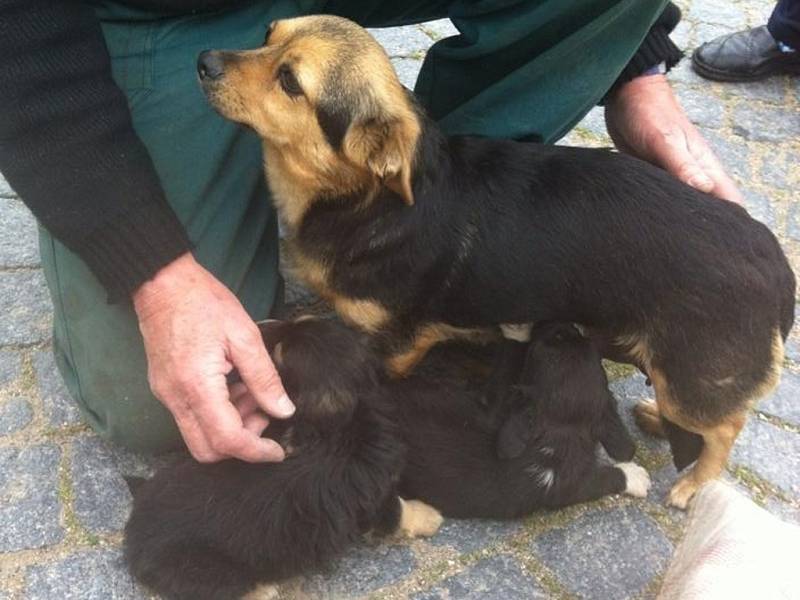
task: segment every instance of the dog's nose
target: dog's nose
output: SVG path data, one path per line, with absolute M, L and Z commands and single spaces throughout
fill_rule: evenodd
M 214 80 L 220 78 L 224 72 L 224 67 L 223 60 L 219 53 L 211 50 L 205 50 L 199 55 L 197 65 L 197 70 L 201 80 Z

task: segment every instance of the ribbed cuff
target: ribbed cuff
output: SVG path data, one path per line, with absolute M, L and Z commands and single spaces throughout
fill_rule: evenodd
M 165 203 L 149 205 L 145 210 L 133 210 L 110 223 L 94 230 L 79 242 L 71 244 L 72 248 L 87 264 L 108 292 L 108 303 L 116 303 L 128 299 L 135 290 L 164 266 L 191 249 L 192 245 L 183 227 L 170 207 Z

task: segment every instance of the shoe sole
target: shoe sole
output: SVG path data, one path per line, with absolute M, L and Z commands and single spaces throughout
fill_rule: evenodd
M 761 80 L 774 75 L 800 75 L 800 63 L 793 65 L 786 65 L 782 67 L 767 67 L 756 71 L 748 75 L 733 74 L 727 71 L 721 71 L 708 66 L 698 61 L 695 56 L 692 56 L 692 65 L 695 72 L 702 77 L 715 81 L 728 82 L 749 82 Z

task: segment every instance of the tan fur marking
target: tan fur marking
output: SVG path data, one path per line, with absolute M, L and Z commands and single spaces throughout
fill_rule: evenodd
M 259 584 L 257 587 L 241 597 L 241 600 L 277 600 L 280 596 L 277 586 L 273 584 Z
M 645 399 L 640 401 L 635 405 L 633 410 L 635 420 L 640 429 L 651 435 L 661 438 L 666 438 L 666 433 L 664 430 L 658 406 L 654 400 L 650 399 Z
M 401 536 L 410 538 L 421 537 L 428 537 L 434 535 L 438 530 L 443 520 L 442 515 L 434 508 L 418 500 L 406 500 L 399 498 L 401 505 L 401 515 L 397 531 L 396 533 Z
M 637 333 L 617 337 L 613 343 L 620 348 L 624 353 L 628 355 L 631 361 L 646 372 L 649 372 L 652 358 L 652 353 L 650 349 L 645 336 Z
M 357 326 L 368 333 L 376 333 L 390 321 L 391 317 L 390 313 L 378 301 L 363 299 L 352 299 L 334 294 L 333 304 L 337 313 L 347 322 Z
M 409 373 L 422 359 L 433 346 L 441 342 L 452 339 L 465 339 L 478 340 L 487 336 L 487 331 L 482 329 L 469 329 L 459 328 L 443 323 L 435 323 L 421 326 L 416 333 L 409 349 L 390 357 L 387 361 L 387 369 L 393 376 L 402 377 Z

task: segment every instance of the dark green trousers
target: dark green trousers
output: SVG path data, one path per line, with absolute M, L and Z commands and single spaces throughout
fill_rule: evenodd
M 209 107 L 196 81 L 195 65 L 198 52 L 210 48 L 250 48 L 260 44 L 270 20 L 321 12 L 343 15 L 369 27 L 391 26 L 449 17 L 462 35 L 436 42 L 425 59 L 415 92 L 447 132 L 536 139 L 552 143 L 568 131 L 603 96 L 634 52 L 665 5 L 665 0 L 503 0 L 457 1 L 261 0 L 236 4 L 231 11 L 166 19 L 125 8 L 116 2 L 94 2 L 112 59 L 113 77 L 127 95 L 135 129 L 150 152 L 168 198 L 195 245 L 196 258 L 236 293 L 254 320 L 267 317 L 280 294 L 276 219 L 263 176 L 260 144 L 253 134 L 218 117 Z M 54 346 L 57 363 L 69 389 L 89 423 L 104 436 L 137 450 L 161 452 L 182 443 L 171 417 L 151 393 L 147 384 L 145 355 L 133 309 L 128 303 L 108 305 L 105 292 L 82 261 L 43 230 L 40 241 L 43 265 L 55 307 Z

